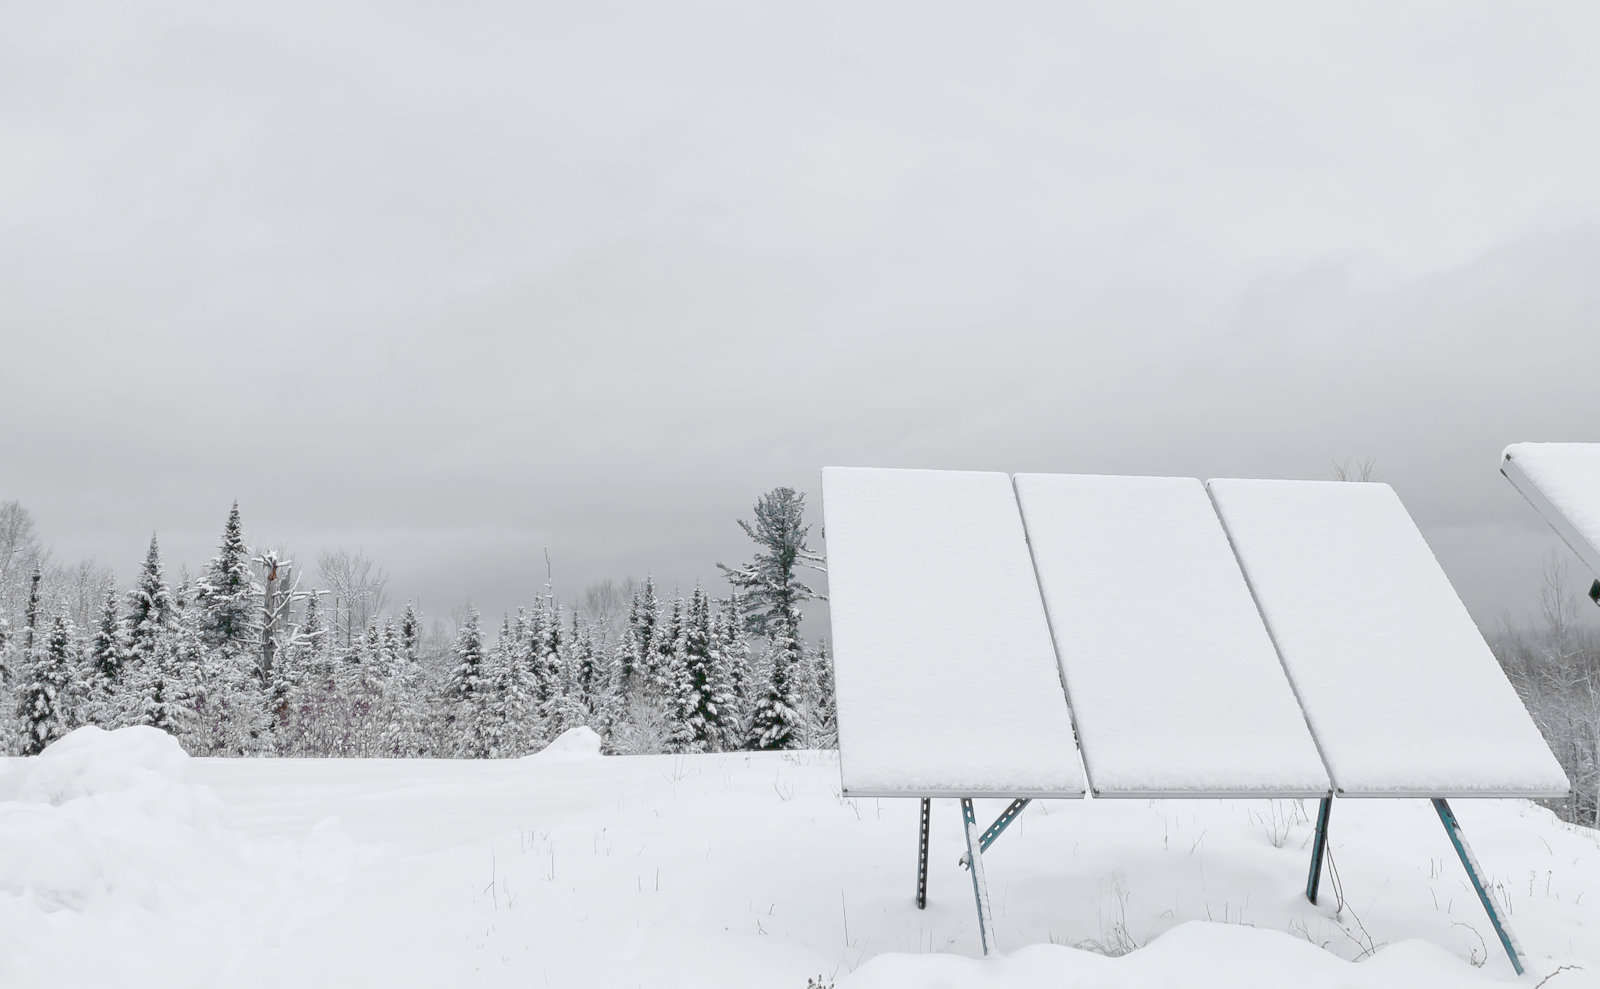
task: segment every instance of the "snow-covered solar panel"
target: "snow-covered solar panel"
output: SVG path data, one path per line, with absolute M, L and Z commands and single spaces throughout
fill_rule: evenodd
M 854 795 L 1008 797 L 1082 796 L 1085 786 L 1067 705 L 1010 477 L 1000 473 L 826 467 L 822 477 L 842 778 L 845 791 Z
M 1590 569 L 1591 576 L 1600 578 L 1600 443 L 1519 443 L 1506 447 L 1502 461 L 1502 472 Z
M 1090 783 L 1097 796 L 1322 796 L 1331 782 L 1203 484 L 1194 478 L 1018 474 L 1015 483 Z
M 1212 480 L 1209 489 L 1338 790 L 1343 796 L 1560 796 L 1570 788 L 1566 778 L 1397 495 L 1385 484 L 1262 480 Z

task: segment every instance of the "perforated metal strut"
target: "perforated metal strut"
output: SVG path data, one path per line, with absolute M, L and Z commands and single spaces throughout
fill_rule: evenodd
M 976 827 L 975 815 L 972 799 L 964 798 L 961 803 L 965 835 L 971 862 L 971 874 L 978 917 L 979 932 L 983 953 L 988 956 L 992 949 L 993 923 L 981 852 L 979 846 L 979 834 Z
M 1481 877 L 1481 871 L 1474 855 L 1466 842 L 1458 821 L 1444 798 L 1434 798 L 1432 803 L 1454 847 L 1516 973 L 1522 975 L 1524 970 L 1520 957 L 1520 948 L 1511 932 L 1504 923 Z
M 919 910 L 926 909 L 931 799 L 924 797 L 921 801 L 921 811 L 916 903 Z
M 1020 814 L 1025 807 L 1031 802 L 1031 798 L 1014 800 L 1002 813 L 983 833 L 980 840 L 980 852 L 986 852 L 1000 835 Z M 959 862 L 963 868 L 969 867 L 969 857 L 964 853 Z

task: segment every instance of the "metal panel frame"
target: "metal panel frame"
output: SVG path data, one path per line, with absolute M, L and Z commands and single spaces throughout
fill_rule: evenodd
M 851 798 L 912 798 L 935 799 L 1067 799 L 1076 800 L 1085 798 L 1088 790 L 1044 791 L 1020 791 L 1015 789 L 995 790 L 945 789 L 915 789 L 897 790 L 850 788 L 842 788 L 842 795 Z
M 926 908 L 931 802 L 934 798 L 958 800 L 967 850 L 960 863 L 970 871 L 983 954 L 995 951 L 993 921 L 982 855 L 1034 799 L 1082 799 L 1090 793 L 1098 799 L 1318 799 L 1320 803 L 1305 894 L 1315 904 L 1328 848 L 1328 832 L 1333 799 L 1427 799 L 1434 807 L 1517 974 L 1523 974 L 1520 949 L 1483 885 L 1478 864 L 1447 801 L 1451 798 L 1492 799 L 1566 796 L 1567 792 L 1459 790 L 1282 791 L 1260 790 L 1102 790 L 1094 788 L 1081 747 L 1074 744 L 1072 755 L 1080 759 L 1086 787 L 1068 791 L 975 791 L 957 788 L 843 789 L 848 797 L 920 798 L 920 817 L 916 906 Z M 1508 456 L 1501 471 L 1569 545 L 1596 573 L 1600 575 L 1600 548 L 1589 544 Z M 1012 802 L 984 832 L 979 833 L 973 803 L 974 799 L 1005 799 Z M 1076 740 L 1076 713 L 1069 700 L 1068 710 Z M 1270 627 L 1266 626 L 1275 650 L 1283 657 Z M 1298 702 L 1300 698 L 1292 676 L 1287 678 Z M 1321 741 L 1314 730 L 1311 736 L 1321 754 Z M 1052 647 L 1057 643 L 1051 626 Z
M 1589 569 L 1591 577 L 1600 579 L 1600 547 L 1592 545 L 1517 464 L 1514 456 L 1508 453 L 1502 457 L 1500 470 L 1502 474 Z

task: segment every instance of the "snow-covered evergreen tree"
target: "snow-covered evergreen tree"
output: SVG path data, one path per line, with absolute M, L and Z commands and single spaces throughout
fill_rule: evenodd
M 92 670 L 108 688 L 113 688 L 120 680 L 126 660 L 127 639 L 126 630 L 118 608 L 117 591 L 114 585 L 107 590 L 96 632 L 92 640 L 89 659 Z
M 402 653 L 409 662 L 416 663 L 421 633 L 421 618 L 413 602 L 407 602 L 400 621 L 399 631 L 402 647 Z
M 683 641 L 685 619 L 683 598 L 675 589 L 669 618 L 659 624 L 655 634 L 655 658 L 651 665 L 652 673 L 651 688 L 667 701 L 669 708 L 681 696 Z
M 476 608 L 469 608 L 467 617 L 458 633 L 453 656 L 453 663 L 445 685 L 445 697 L 452 709 L 455 719 L 455 733 L 464 754 L 473 755 L 472 748 L 477 744 L 475 725 L 480 707 L 478 695 L 483 691 L 486 671 L 480 616 Z
M 568 657 L 564 664 L 568 672 L 568 694 L 586 721 L 592 721 L 602 705 L 607 689 L 607 673 L 596 643 L 593 628 L 578 612 L 574 610 L 571 632 L 568 638 Z
M 623 656 L 626 660 L 621 671 L 624 686 L 630 692 L 636 692 L 643 686 L 653 687 L 657 680 L 657 639 L 659 620 L 659 606 L 653 582 L 653 575 L 647 574 L 644 584 L 634 595 L 629 617 L 628 634 L 632 649 Z
M 528 618 L 528 662 L 537 710 L 546 732 L 552 736 L 569 726 L 563 723 L 565 712 L 562 694 L 563 684 L 563 639 L 560 622 L 560 608 L 552 594 L 546 594 L 538 599 Z
M 733 699 L 727 722 L 730 731 L 729 748 L 734 747 L 748 738 L 757 688 L 748 639 L 744 622 L 744 608 L 736 591 L 719 609 L 713 629 L 727 672 L 730 692 Z
M 537 705 L 532 677 L 518 655 L 520 644 L 507 617 L 503 622 L 499 639 L 486 658 L 483 681 L 477 697 L 476 714 L 468 755 L 481 758 L 515 757 L 528 753 L 536 731 Z
M 805 657 L 800 631 L 802 603 L 816 596 L 812 589 L 798 580 L 795 570 L 800 565 L 821 569 L 821 560 L 805 545 L 810 526 L 804 523 L 804 497 L 790 488 L 780 486 L 762 497 L 755 506 L 755 523 L 739 520 L 740 527 L 757 543 L 758 551 L 750 563 L 735 568 L 719 564 L 734 591 L 742 593 L 750 629 L 768 638 L 764 665 L 768 675 L 754 706 L 750 728 L 750 744 L 763 749 L 794 747 L 803 737 L 806 726 L 802 709 L 804 705 Z
M 147 557 L 136 585 L 129 595 L 128 644 L 128 659 L 135 664 L 151 662 L 162 642 L 170 633 L 176 617 L 177 606 L 164 578 L 156 536 L 152 535 Z
M 794 748 L 799 743 L 805 730 L 805 719 L 799 708 L 800 694 L 795 676 L 804 660 L 799 640 L 781 631 L 768 640 L 762 666 L 766 675 L 753 705 L 748 740 L 750 747 L 764 750 Z
M 125 694 L 127 709 L 119 718 L 119 724 L 145 725 L 157 728 L 181 738 L 188 724 L 188 711 L 180 699 L 181 688 L 174 681 L 172 670 L 175 665 L 173 636 L 162 635 L 153 638 L 152 651 L 142 657 L 130 673 L 133 678 Z
M 719 643 L 714 639 L 709 597 L 698 585 L 694 590 L 683 626 L 678 688 L 675 692 L 675 747 L 681 751 L 697 752 L 718 751 L 728 746 L 729 722 L 733 701 L 729 673 Z
M 29 595 L 25 613 L 25 636 L 23 648 L 24 656 L 31 659 L 36 645 L 36 639 L 40 618 L 42 570 L 36 561 L 31 574 Z
M 260 639 L 259 603 L 262 589 L 255 581 L 251 569 L 251 555 L 244 539 L 238 504 L 235 500 L 228 516 L 218 554 L 194 585 L 193 604 L 200 612 L 195 624 L 205 649 L 222 653 L 227 662 L 243 667 L 254 663 Z
M 752 561 L 739 567 L 718 564 L 732 587 L 742 595 L 749 627 L 756 634 L 770 638 L 791 633 L 797 640 L 802 604 L 818 595 L 797 578 L 796 568 L 803 565 L 820 570 L 823 562 L 806 544 L 810 526 L 804 522 L 804 495 L 786 487 L 779 487 L 763 496 L 754 507 L 755 523 L 738 520 L 738 524 L 759 547 Z
M 836 702 L 832 662 L 826 639 L 819 639 L 815 648 L 808 655 L 812 668 L 812 674 L 809 680 L 813 692 L 808 707 L 810 737 L 807 744 L 814 748 L 836 748 L 838 735 Z
M 22 680 L 17 714 L 21 722 L 23 755 L 37 755 L 52 742 L 64 736 L 75 727 L 75 708 L 82 689 L 78 659 L 74 652 L 74 636 L 71 622 L 63 606 L 54 616 L 42 643 L 37 645 Z
M 108 587 L 94 635 L 90 640 L 86 657 L 85 700 L 81 721 L 110 728 L 114 723 L 118 692 L 124 687 L 124 669 L 127 658 L 126 629 L 118 609 L 118 593 L 113 585 Z

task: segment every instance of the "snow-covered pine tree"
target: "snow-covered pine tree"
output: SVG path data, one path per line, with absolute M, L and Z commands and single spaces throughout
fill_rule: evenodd
M 653 575 L 647 574 L 644 584 L 634 595 L 629 617 L 628 636 L 633 648 L 626 656 L 627 661 L 621 671 L 624 686 L 631 693 L 654 684 L 657 678 L 656 664 L 657 652 L 656 640 L 659 621 L 659 606 L 653 582 Z
M 750 629 L 767 638 L 769 679 L 753 711 L 750 741 L 755 747 L 765 749 L 794 747 L 805 729 L 801 709 L 803 705 L 804 653 L 800 632 L 801 604 L 817 595 L 796 577 L 796 567 L 803 565 L 821 570 L 823 562 L 805 545 L 810 526 L 804 523 L 804 496 L 787 487 L 779 487 L 764 495 L 754 507 L 755 523 L 739 520 L 740 527 L 757 543 L 758 551 L 750 563 L 737 567 L 719 564 L 733 590 L 743 594 Z
M 726 747 L 728 739 L 728 720 L 733 701 L 727 666 L 713 634 L 710 601 L 703 589 L 696 585 L 683 626 L 680 688 L 674 696 L 677 703 L 674 739 L 677 750 L 693 752 L 719 751 Z
M 238 503 L 234 501 L 226 522 L 218 555 L 212 558 L 206 570 L 195 583 L 192 602 L 199 612 L 195 624 L 202 643 L 207 650 L 221 653 L 225 662 L 244 669 L 255 664 L 261 632 L 258 610 L 262 589 L 255 581 L 251 569 L 251 555 L 244 539 Z
M 754 671 L 744 619 L 744 608 L 739 594 L 735 591 L 719 608 L 714 629 L 727 672 L 734 703 L 727 720 L 731 735 L 728 741 L 729 749 L 741 745 L 748 738 L 758 680 Z
M 34 651 L 31 661 L 27 663 L 19 699 L 17 714 L 21 722 L 24 755 L 38 755 L 52 742 L 64 736 L 76 726 L 75 710 L 82 688 L 79 663 L 74 651 L 74 637 L 72 624 L 63 605 L 54 615 L 43 642 Z
M 453 661 L 445 686 L 445 699 L 454 716 L 454 734 L 461 753 L 472 757 L 471 747 L 476 743 L 476 723 L 479 713 L 479 695 L 484 689 L 485 663 L 480 616 L 476 608 L 469 607 L 467 617 L 458 633 L 453 655 Z
M 636 651 L 637 645 L 630 633 L 617 637 L 606 660 L 600 696 L 595 703 L 593 728 L 603 737 L 606 752 L 614 754 L 620 751 L 614 744 L 614 738 L 623 730 L 633 694 L 628 672 L 637 661 Z
M 163 689 L 166 700 L 184 707 L 180 737 L 191 756 L 237 755 L 241 753 L 239 726 L 242 705 L 238 681 L 242 676 L 226 653 L 207 648 L 202 627 L 205 617 L 204 609 L 192 607 L 182 611 L 169 636 Z
M 653 680 L 651 687 L 667 700 L 669 709 L 679 692 L 682 682 L 682 654 L 685 617 L 683 598 L 675 588 L 669 618 L 659 623 L 655 633 L 655 657 L 652 664 Z
M 547 594 L 538 598 L 528 620 L 529 665 L 537 710 L 545 736 L 551 737 L 568 727 L 564 722 L 566 714 L 563 692 L 563 643 L 560 608 L 553 595 Z
M 180 689 L 173 682 L 171 671 L 174 665 L 174 636 L 161 634 L 153 639 L 153 652 L 143 656 L 130 672 L 133 679 L 124 695 L 128 708 L 119 718 L 119 723 L 155 727 L 181 739 L 187 732 L 188 710 L 176 696 Z
M 586 722 L 592 722 L 600 708 L 607 688 L 606 671 L 600 658 L 592 626 L 574 609 L 572 629 L 567 641 L 569 655 L 565 665 L 569 673 L 569 694 Z
M 516 757 L 527 753 L 537 729 L 537 707 L 530 675 L 518 655 L 521 645 L 507 617 L 503 622 L 499 639 L 486 658 L 485 681 L 480 692 L 480 714 L 477 727 L 476 756 L 484 758 Z
M 380 756 L 386 717 L 384 708 L 385 686 L 381 665 L 381 633 L 376 616 L 369 616 L 366 625 L 344 650 L 334 678 L 336 688 L 338 717 L 342 725 L 343 754 L 360 758 Z
M 126 659 L 126 630 L 119 612 L 116 587 L 112 585 L 108 588 L 104 601 L 97 630 L 92 640 L 89 659 L 92 670 L 106 685 L 115 685 L 120 679 Z
M 836 748 L 838 736 L 837 715 L 833 667 L 827 641 L 819 637 L 816 647 L 810 654 L 813 670 L 812 682 L 815 692 L 810 705 L 812 720 L 811 731 L 813 735 L 811 746 L 818 748 Z
M 314 588 L 306 602 L 298 638 L 304 641 L 300 651 L 303 667 L 314 667 L 318 664 L 326 662 L 330 633 L 321 603 L 322 592 Z
M 402 648 L 402 654 L 409 663 L 416 663 L 418 656 L 418 650 L 421 632 L 421 621 L 420 616 L 413 602 L 408 601 L 400 620 L 399 632 Z
M 307 598 L 299 626 L 285 644 L 274 665 L 273 707 L 276 741 L 279 752 L 286 755 L 326 756 L 333 754 L 341 708 L 333 663 L 328 652 L 332 636 L 328 628 L 320 592 L 314 590 Z
M 800 694 L 795 675 L 804 659 L 799 640 L 780 631 L 768 640 L 762 665 L 766 675 L 764 683 L 754 702 L 749 729 L 748 743 L 752 748 L 764 750 L 794 748 L 800 743 L 805 727 L 804 716 L 799 708 Z
M 23 651 L 25 657 L 31 659 L 36 643 L 36 637 L 40 616 L 42 573 L 39 563 L 35 563 L 30 579 L 30 590 L 25 615 L 25 635 Z
M 124 668 L 127 657 L 126 629 L 118 609 L 118 596 L 115 586 L 111 584 L 107 590 L 96 630 L 90 642 L 87 656 L 86 697 L 83 721 L 105 727 L 113 726 L 118 693 L 124 685 Z
M 152 535 L 147 557 L 136 585 L 129 595 L 128 644 L 128 660 L 136 665 L 152 661 L 163 640 L 170 634 L 176 616 L 177 606 L 163 576 L 156 536 Z
M 421 723 L 418 698 L 420 676 L 413 658 L 408 657 L 400 625 L 392 619 L 385 619 L 380 662 L 384 670 L 384 705 L 386 719 L 380 743 L 381 754 L 392 757 L 410 757 L 419 754 Z
M 8 618 L 0 615 L 0 754 L 9 756 L 20 754 L 21 743 L 20 722 L 13 716 L 19 705 L 15 695 L 20 686 L 22 664 L 18 655 L 20 644 L 11 629 Z

